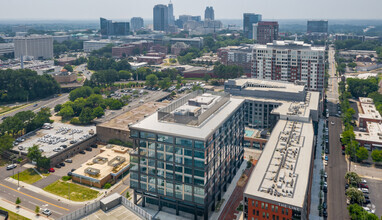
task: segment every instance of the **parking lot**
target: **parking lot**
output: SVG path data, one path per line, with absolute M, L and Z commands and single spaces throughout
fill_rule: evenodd
M 381 216 L 382 214 L 382 197 L 380 196 L 380 192 L 382 192 L 382 181 L 378 180 L 370 179 L 365 179 L 369 188 L 369 196 L 371 204 L 373 204 L 375 207 L 375 213 L 377 216 Z
M 44 156 L 49 157 L 76 143 L 91 137 L 95 130 L 95 126 L 77 126 L 69 124 L 58 123 L 54 122 L 51 127 L 43 128 L 34 133 L 23 136 L 22 139 L 26 139 L 24 141 L 19 143 L 15 146 L 14 146 L 13 150 L 22 152 L 27 153 L 29 148 L 34 145 L 38 145 L 40 150 Z

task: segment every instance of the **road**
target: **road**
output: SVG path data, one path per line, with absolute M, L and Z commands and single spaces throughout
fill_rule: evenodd
M 2 122 L 1 118 L 13 116 L 17 113 L 22 111 L 26 111 L 30 110 L 36 113 L 43 107 L 47 107 L 53 109 L 57 104 L 61 104 L 69 100 L 68 97 L 69 97 L 69 93 L 64 93 L 60 95 L 61 96 L 46 98 L 39 101 L 31 102 L 30 103 L 30 104 L 24 107 L 8 113 L 3 114 L 0 119 L 0 123 Z
M 74 70 L 78 72 L 82 72 L 83 75 L 89 80 L 90 80 L 92 73 L 92 72 L 87 69 L 87 64 L 82 64 L 78 66 L 76 66 Z
M 337 117 L 329 117 L 328 121 L 329 133 L 329 143 L 330 153 L 328 156 L 328 165 L 325 170 L 328 174 L 328 191 L 327 195 L 328 213 L 328 220 L 335 220 L 350 219 L 347 209 L 345 191 L 345 181 L 344 177 L 347 170 L 347 166 L 345 158 L 342 154 L 341 144 L 339 139 L 342 129 L 341 119 Z M 329 80 L 329 88 L 326 95 L 328 101 L 327 105 L 331 116 L 337 114 L 338 92 L 338 79 L 336 76 L 336 70 L 334 56 L 335 50 L 330 46 L 329 53 L 329 73 L 331 76 Z M 334 121 L 334 125 L 330 123 Z

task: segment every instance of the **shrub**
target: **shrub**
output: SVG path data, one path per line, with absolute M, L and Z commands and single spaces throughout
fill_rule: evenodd
M 63 175 L 62 180 L 65 181 L 71 180 L 72 177 L 70 176 L 64 176 Z
M 72 118 L 70 121 L 70 123 L 74 125 L 78 125 L 82 124 L 78 118 Z
M 107 189 L 111 188 L 111 184 L 110 183 L 106 183 L 103 188 L 106 189 Z

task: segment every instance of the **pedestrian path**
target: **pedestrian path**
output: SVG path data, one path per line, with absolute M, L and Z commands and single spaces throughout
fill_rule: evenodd
M 313 173 L 312 186 L 311 193 L 311 197 L 310 212 L 309 219 L 319 220 L 324 218 L 319 216 L 319 214 L 318 207 L 320 202 L 319 197 L 320 190 L 321 172 L 324 169 L 322 157 L 323 137 L 323 131 L 325 123 L 325 120 L 321 119 L 319 122 L 318 131 L 316 142 L 316 151 L 314 163 Z
M 34 219 L 50 219 L 45 216 L 40 214 L 38 217 L 34 211 L 24 207 L 20 206 L 20 208 L 16 208 L 16 205 L 2 198 L 0 200 L 0 207 L 4 208 L 19 215 L 23 216 L 27 218 Z

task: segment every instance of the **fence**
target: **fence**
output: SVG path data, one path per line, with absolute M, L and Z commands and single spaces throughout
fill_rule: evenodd
M 121 200 L 122 205 L 129 209 L 129 210 L 133 211 L 137 214 L 142 218 L 147 220 L 151 220 L 153 219 L 152 215 L 151 215 L 147 212 L 141 208 L 137 206 L 132 202 L 127 199 L 126 197 L 122 197 L 122 202 Z
M 58 219 L 61 220 L 71 220 L 80 219 L 100 209 L 100 201 L 97 201 L 85 206 L 84 207 L 77 210 L 64 216 Z

